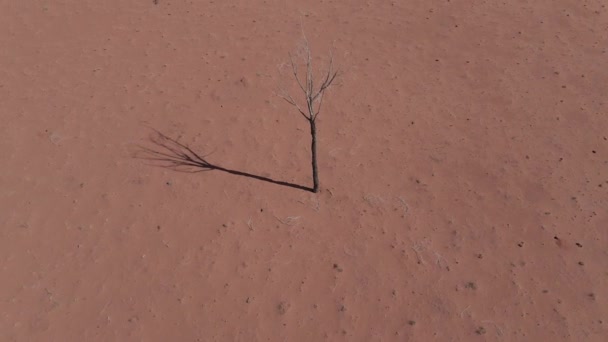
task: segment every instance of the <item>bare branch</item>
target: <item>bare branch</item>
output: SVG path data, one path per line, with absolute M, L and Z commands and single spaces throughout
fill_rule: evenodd
M 309 98 L 313 91 L 314 84 L 313 79 L 312 60 L 310 46 L 308 40 L 304 31 L 303 23 L 302 21 L 301 25 L 304 47 L 305 58 L 307 70 L 306 71 L 306 89 L 305 94 Z
M 311 53 L 310 48 L 307 41 L 306 42 L 306 46 L 305 46 L 307 57 L 306 55 L 307 61 L 307 94 L 306 92 L 307 98 L 311 96 L 313 92 L 314 83 L 313 76 L 313 70 Z
M 315 114 L 312 119 L 313 121 L 316 120 L 317 117 L 320 112 L 322 106 L 324 94 L 324 92 L 322 92 L 319 99 L 319 104 L 317 108 L 317 110 Z
M 316 94 L 312 97 L 313 101 L 320 95 L 328 88 L 330 87 L 330 86 L 336 78 L 338 74 L 338 71 L 334 71 L 333 68 L 333 50 L 330 54 L 330 59 L 328 63 L 328 67 L 327 72 L 322 83 L 320 84 L 319 89 Z
M 300 80 L 298 74 L 297 65 L 294 61 L 293 58 L 290 53 L 289 56 L 292 68 L 292 72 L 300 88 L 303 92 L 307 92 L 306 91 Z
M 280 97 L 290 104 L 296 107 L 296 108 L 302 116 L 308 120 L 310 120 L 310 117 L 301 109 L 297 103 L 289 94 L 285 92 L 283 95 L 279 95 Z
M 328 74 L 327 77 L 326 81 L 322 84 L 316 94 L 312 97 L 313 101 L 317 99 L 316 98 L 327 90 L 336 78 L 338 74 L 338 72 L 334 72 L 333 74 Z

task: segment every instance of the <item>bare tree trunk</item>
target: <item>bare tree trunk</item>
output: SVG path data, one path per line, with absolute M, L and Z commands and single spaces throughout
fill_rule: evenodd
M 312 142 L 311 143 L 312 162 L 313 184 L 313 192 L 316 193 L 319 191 L 319 184 L 318 173 L 317 158 L 316 135 L 316 124 L 314 118 L 313 120 L 309 120 L 311 131 Z

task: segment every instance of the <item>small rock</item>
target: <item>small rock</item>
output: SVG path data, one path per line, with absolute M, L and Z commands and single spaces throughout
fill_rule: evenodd
M 482 335 L 486 333 L 486 329 L 484 327 L 480 327 L 476 329 L 475 333 L 479 335 Z
M 477 288 L 477 287 L 476 283 L 472 282 L 468 282 L 465 284 L 465 288 L 473 290 L 476 290 Z

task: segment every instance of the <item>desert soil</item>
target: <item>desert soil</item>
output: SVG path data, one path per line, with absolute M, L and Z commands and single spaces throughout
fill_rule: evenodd
M 114 0 L 0 1 L 0 341 L 607 341 L 608 335 L 608 10 L 606 1 L 559 0 L 483 1 L 236 1 Z M 321 67 L 332 46 L 340 77 L 326 95 L 318 121 L 320 193 L 220 171 L 183 173 L 137 158 L 140 148 L 156 148 L 154 129 L 188 146 L 213 164 L 310 188 L 310 140 L 307 122 L 277 94 L 279 88 L 296 89 L 285 64 L 302 40 L 302 25 L 312 51 L 314 64 Z

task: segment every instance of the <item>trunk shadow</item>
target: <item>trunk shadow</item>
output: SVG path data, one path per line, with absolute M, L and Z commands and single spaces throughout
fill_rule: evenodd
M 155 165 L 174 170 L 179 172 L 194 173 L 217 170 L 234 175 L 246 177 L 292 188 L 313 192 L 312 188 L 288 182 L 274 180 L 268 177 L 257 175 L 242 171 L 225 168 L 207 161 L 204 156 L 199 155 L 188 146 L 179 142 L 173 138 L 169 137 L 157 130 L 153 129 L 154 132 L 150 135 L 149 140 L 154 147 L 138 146 L 138 150 L 135 153 L 134 157 L 138 159 L 150 161 Z

